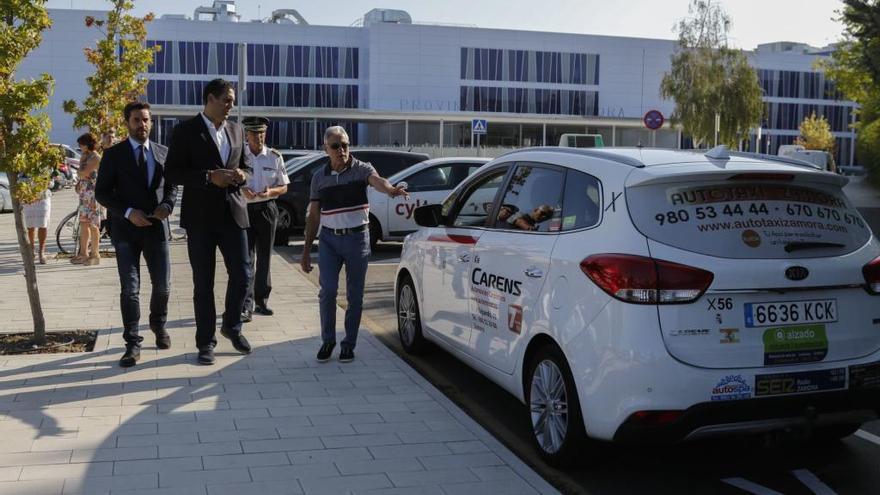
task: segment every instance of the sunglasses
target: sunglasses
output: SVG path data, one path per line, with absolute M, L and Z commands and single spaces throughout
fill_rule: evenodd
M 333 150 L 339 150 L 340 148 L 344 149 L 348 149 L 349 147 L 349 143 L 342 143 L 336 142 L 338 143 L 333 143 L 328 146 Z

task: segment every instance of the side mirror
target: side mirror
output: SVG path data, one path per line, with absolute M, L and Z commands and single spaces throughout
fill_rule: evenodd
M 418 226 L 425 227 L 436 227 L 442 224 L 442 219 L 441 211 L 442 205 L 438 204 L 422 205 L 415 209 L 413 218 Z

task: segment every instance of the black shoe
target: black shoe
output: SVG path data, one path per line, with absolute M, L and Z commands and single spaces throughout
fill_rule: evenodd
M 140 358 L 140 347 L 127 347 L 126 351 L 120 360 L 119 363 L 120 366 L 125 368 L 134 366 Z
M 317 354 L 317 361 L 322 363 L 327 362 L 330 358 L 335 347 L 335 342 L 331 343 L 326 343 L 322 345 Z
M 169 349 L 171 346 L 171 341 L 170 336 L 167 331 L 163 328 L 154 328 L 152 330 L 155 336 L 155 341 L 157 349 Z
M 260 314 L 266 316 L 271 316 L 275 313 L 272 309 L 267 306 L 263 306 L 257 305 L 255 308 L 254 313 Z
M 251 346 L 245 337 L 240 333 L 236 334 L 232 334 L 228 329 L 221 327 L 220 333 L 224 337 L 230 340 L 234 348 L 238 351 L 243 354 L 250 354 L 252 350 Z
M 354 361 L 354 354 L 353 349 L 342 347 L 341 351 L 339 355 L 339 362 L 346 363 Z
M 250 310 L 246 310 L 241 313 L 241 319 L 242 323 L 248 323 L 252 321 L 252 313 Z
M 215 358 L 212 346 L 211 347 L 200 348 L 198 354 L 198 363 L 204 365 L 213 365 L 215 362 Z

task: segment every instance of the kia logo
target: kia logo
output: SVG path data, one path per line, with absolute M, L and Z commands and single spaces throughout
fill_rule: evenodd
M 809 270 L 807 268 L 800 266 L 791 266 L 786 269 L 785 274 L 786 278 L 790 280 L 797 281 L 803 280 L 807 278 L 809 274 Z

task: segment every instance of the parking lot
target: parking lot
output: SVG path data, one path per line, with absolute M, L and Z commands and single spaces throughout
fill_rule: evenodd
M 393 290 L 394 279 L 402 245 L 398 243 L 380 243 L 374 251 L 367 277 L 364 306 L 364 325 L 440 390 L 561 491 L 565 493 L 681 493 L 688 492 L 786 494 L 871 493 L 880 481 L 876 458 L 880 453 L 880 420 L 865 424 L 857 434 L 838 442 L 811 444 L 796 436 L 758 437 L 743 439 L 717 440 L 671 446 L 607 446 L 606 456 L 596 463 L 561 470 L 545 464 L 536 453 L 530 441 L 532 433 L 524 412 L 525 406 L 499 387 L 446 352 L 436 347 L 421 357 L 404 353 L 398 339 Z M 858 177 L 845 190 L 875 232 L 880 231 L 880 203 L 875 192 Z M 289 247 L 277 249 L 287 262 L 297 265 L 302 248 L 302 238 L 294 238 Z M 317 269 L 307 276 L 317 287 L 318 275 Z

